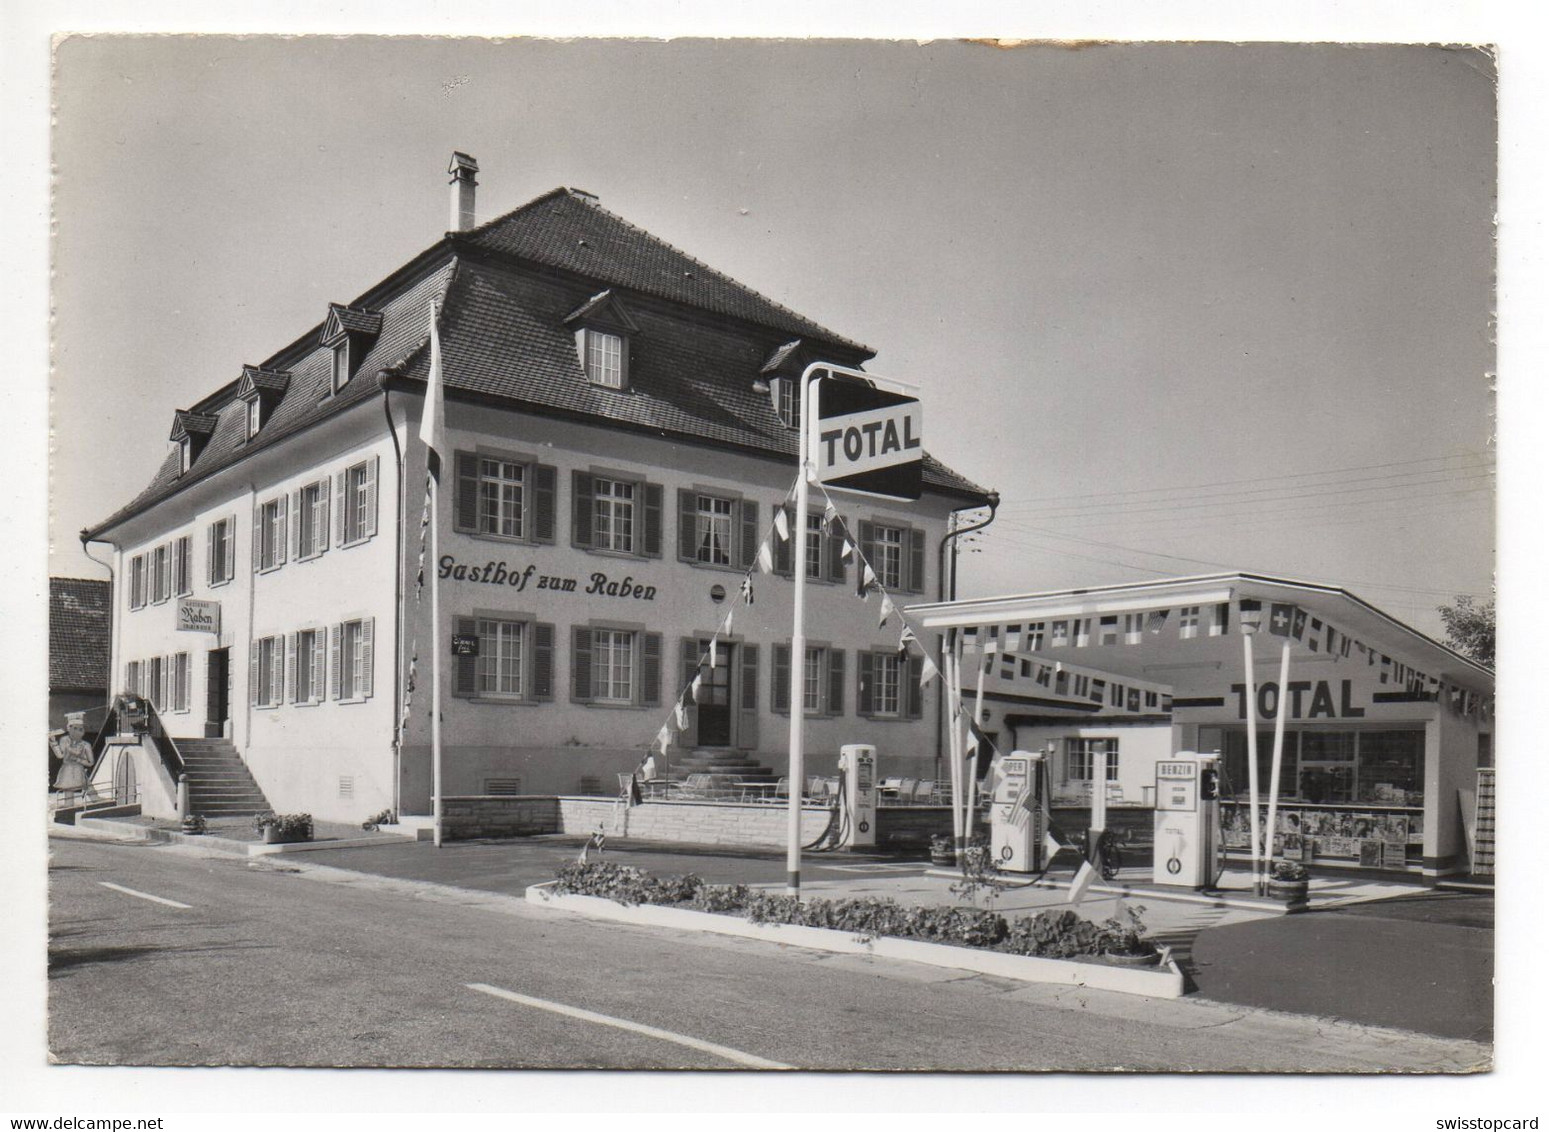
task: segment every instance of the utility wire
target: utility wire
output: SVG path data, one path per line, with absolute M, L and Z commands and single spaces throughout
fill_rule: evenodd
M 1310 478 L 1318 476 L 1341 476 L 1349 472 L 1367 471 L 1465 459 L 1474 459 L 1480 456 L 1486 457 L 1484 463 L 1469 467 L 1491 466 L 1494 462 L 1488 453 L 1468 453 L 1452 456 L 1423 458 L 1414 460 L 1355 466 L 1317 471 L 1194 484 L 1039 497 L 1003 504 L 1002 509 L 1040 502 L 1061 502 L 1075 500 L 1113 498 L 1123 496 L 1176 492 L 1191 492 L 1199 489 Z M 1447 470 L 1468 470 L 1436 468 L 1402 474 L 1417 475 Z

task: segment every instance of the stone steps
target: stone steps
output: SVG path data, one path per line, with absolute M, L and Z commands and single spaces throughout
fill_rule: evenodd
M 188 787 L 190 812 L 207 816 L 237 816 L 257 814 L 272 809 L 231 740 L 194 738 L 174 740 L 182 757 Z

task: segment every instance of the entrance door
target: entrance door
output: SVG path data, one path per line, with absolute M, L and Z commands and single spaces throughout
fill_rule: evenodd
M 705 665 L 697 706 L 697 728 L 698 744 L 703 747 L 730 747 L 732 742 L 732 726 L 731 679 L 733 646 L 721 643 L 717 647 L 717 663 L 713 666 Z M 698 643 L 703 650 L 709 650 L 709 640 L 703 640 Z
M 225 734 L 225 725 L 229 718 L 229 683 L 230 671 L 229 660 L 230 650 L 225 648 L 210 650 L 207 654 L 207 716 L 203 734 L 208 738 L 219 738 Z

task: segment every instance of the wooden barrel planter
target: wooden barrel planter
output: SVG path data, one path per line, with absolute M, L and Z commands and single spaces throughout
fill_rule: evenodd
M 1307 880 L 1286 881 L 1271 879 L 1267 883 L 1266 893 L 1270 898 L 1289 905 L 1304 904 L 1308 901 L 1309 884 Z

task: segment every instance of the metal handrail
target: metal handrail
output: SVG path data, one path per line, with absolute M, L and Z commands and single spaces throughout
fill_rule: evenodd
M 153 739 L 163 765 L 167 770 L 174 784 L 180 782 L 185 772 L 184 763 L 173 739 L 166 731 L 154 702 L 147 698 L 144 701 L 147 711 L 148 732 Z

